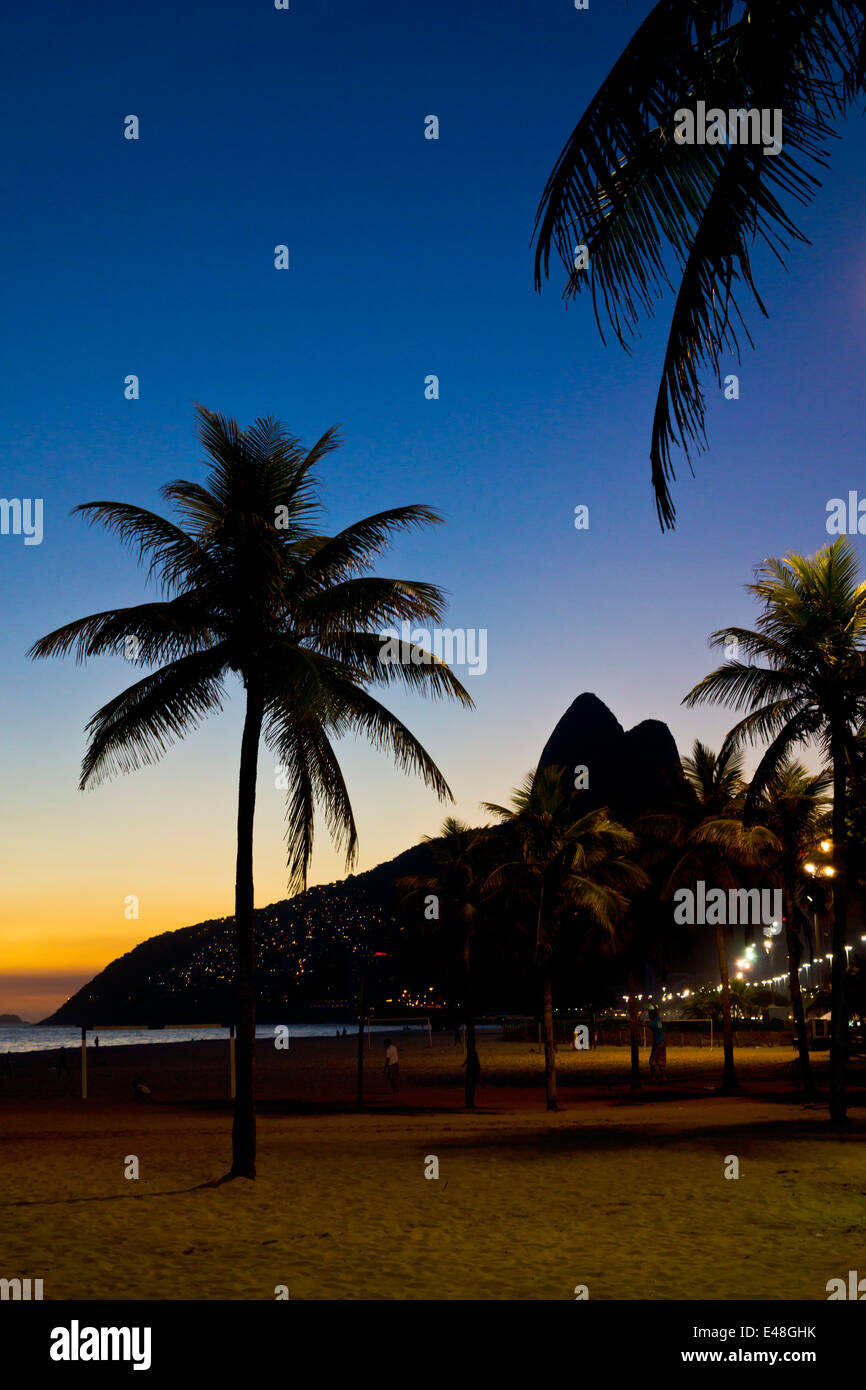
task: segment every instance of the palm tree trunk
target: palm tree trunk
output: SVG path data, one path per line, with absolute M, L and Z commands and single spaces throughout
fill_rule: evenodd
M 642 1085 L 640 1074 L 640 1067 L 639 1052 L 640 1042 L 635 980 L 632 971 L 628 976 L 628 984 L 631 1052 L 631 1066 L 630 1089 L 640 1089 Z
M 552 997 L 551 969 L 549 959 L 543 963 L 543 1027 L 545 1062 L 546 1107 L 548 1111 L 555 1111 L 559 1109 L 557 1102 L 556 1087 L 555 1046 Z
M 463 952 L 466 1044 L 465 1073 L 465 1108 L 475 1108 L 475 1094 L 480 1068 L 476 1044 L 475 1008 L 472 987 L 473 983 L 471 974 L 469 940 L 468 935 L 464 942 Z
M 722 1010 L 724 1063 L 723 1092 L 733 1091 L 737 1085 L 734 1060 L 730 983 L 728 969 L 725 927 L 724 923 L 718 923 L 716 931 L 716 940 L 722 989 Z
M 799 1059 L 800 1086 L 805 1099 L 813 1099 L 815 1094 L 811 1069 L 802 993 L 800 985 L 799 970 L 801 955 L 800 940 L 794 925 L 793 915 L 795 910 L 793 882 L 789 880 L 785 885 L 785 895 L 787 906 L 785 917 L 786 937 L 789 971 L 789 988 L 796 1029 Z
M 847 797 L 845 748 L 841 729 L 833 730 L 831 746 L 833 773 L 833 852 L 834 860 L 831 1004 L 830 1091 L 830 1121 L 835 1127 L 846 1126 L 846 1072 L 848 1045 L 848 1026 L 846 992 L 847 955 L 845 950 L 847 930 L 847 880 L 846 807 Z
M 258 749 L 263 717 L 263 698 L 252 685 L 248 685 L 245 720 L 242 737 L 238 797 L 238 832 L 235 903 L 236 971 L 236 1091 L 232 1136 L 232 1164 L 230 1176 L 254 1178 L 256 1173 L 256 1130 L 254 1088 L 255 998 L 254 971 L 255 964 L 254 927 L 253 837 Z

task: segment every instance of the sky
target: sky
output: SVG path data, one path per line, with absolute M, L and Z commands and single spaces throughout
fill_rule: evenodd
M 360 831 L 360 871 L 436 832 L 448 809 L 478 825 L 481 800 L 502 801 L 536 761 L 550 730 L 578 693 L 593 690 L 628 728 L 645 717 L 667 721 L 683 753 L 696 736 L 716 746 L 734 719 L 722 708 L 683 709 L 682 696 L 717 662 L 706 635 L 723 624 L 752 624 L 757 611 L 744 588 L 762 557 L 824 545 L 827 500 L 866 486 L 862 468 L 866 220 L 866 127 L 855 115 L 840 130 L 818 199 L 798 217 L 812 244 L 793 253 L 785 271 L 759 249 L 753 265 L 770 317 L 750 316 L 757 351 L 744 353 L 736 402 L 707 380 L 709 453 L 678 467 L 676 532 L 660 534 L 649 483 L 650 423 L 672 301 L 664 299 L 629 355 L 600 339 L 586 298 L 564 308 L 558 267 L 539 295 L 533 288 L 532 226 L 547 176 L 581 112 L 650 6 L 597 0 L 580 12 L 563 0 L 441 0 L 435 5 L 314 0 L 218 4 L 64 5 L 54 1 L 4 17 L 4 324 L 0 400 L 4 428 L 0 496 L 43 500 L 42 544 L 0 534 L 2 767 L 0 1011 L 42 1018 L 113 958 L 156 933 L 232 912 L 241 702 L 236 688 L 225 710 L 153 766 L 84 794 L 76 791 L 87 718 L 133 678 L 124 660 L 28 662 L 30 643 L 66 620 L 146 598 L 145 575 L 118 542 L 69 514 L 75 504 L 108 497 L 158 509 L 164 481 L 205 476 L 193 415 L 195 401 L 239 419 L 273 415 L 308 444 L 339 422 L 345 443 L 327 462 L 322 491 L 332 529 L 386 507 L 423 501 L 442 510 L 447 524 L 399 539 L 379 571 L 443 584 L 449 595 L 448 626 L 487 632 L 486 671 L 457 670 L 476 702 L 474 711 L 388 693 L 387 701 L 433 754 L 455 794 L 451 809 L 362 743 L 339 745 Z M 284 804 L 271 757 L 261 754 L 256 839 L 256 905 L 285 897 Z M 311 882 L 331 882 L 344 872 L 320 827 Z M 577 505 L 589 506 L 589 529 L 574 529 Z M 139 139 L 124 138 L 126 116 L 138 116 Z M 439 140 L 425 139 L 427 116 L 439 117 Z M 278 245 L 289 247 L 289 269 L 274 268 Z M 128 375 L 139 377 L 139 399 L 124 398 Z M 439 377 L 439 399 L 424 396 L 428 376 Z

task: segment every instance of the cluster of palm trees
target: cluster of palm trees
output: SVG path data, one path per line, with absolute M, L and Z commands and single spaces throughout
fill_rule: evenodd
M 361 733 L 445 799 L 451 794 L 439 767 L 405 725 L 372 695 L 370 687 L 393 683 L 470 706 L 470 698 L 448 665 L 406 642 L 403 662 L 380 661 L 381 632 L 404 621 L 438 623 L 444 615 L 444 595 L 429 582 L 383 578 L 368 572 L 395 532 L 438 522 L 436 511 L 418 504 L 377 513 L 329 535 L 320 531 L 316 468 L 340 442 L 332 428 L 308 451 L 276 421 L 262 418 L 243 432 L 232 419 L 198 407 L 199 434 L 211 466 L 206 484 L 175 480 L 162 489 L 178 520 L 126 503 L 95 501 L 76 509 L 132 546 L 164 591 L 157 601 L 92 614 L 50 632 L 31 647 L 33 657 L 123 655 L 148 671 L 93 715 L 81 775 L 81 789 L 152 762 L 223 703 L 229 676 L 239 677 L 246 697 L 239 772 L 235 900 L 237 1077 L 230 1176 L 255 1176 L 253 838 L 258 753 L 262 738 L 288 772 L 286 832 L 290 892 L 306 888 L 317 803 L 349 867 L 356 856 L 357 834 L 349 795 L 332 742 L 341 735 Z M 547 1106 L 556 1107 L 552 976 L 561 938 L 577 924 L 581 951 L 597 954 L 613 938 L 634 972 L 648 959 L 671 912 L 663 906 L 670 884 L 697 870 L 733 878 L 756 869 L 773 874 L 785 893 L 792 986 L 804 1067 L 809 1058 L 794 978 L 801 855 L 823 828 L 825 780 L 790 760 L 795 744 L 816 741 L 826 753 L 833 780 L 833 994 L 831 1114 L 838 1124 L 845 1119 L 845 957 L 849 781 L 856 790 L 855 815 L 864 783 L 866 586 L 858 584 L 853 550 L 842 538 L 813 557 L 765 561 L 752 588 L 763 607 L 756 632 L 731 629 L 713 637 L 751 660 L 729 659 L 689 692 L 688 703 L 719 698 L 745 711 L 717 758 L 698 745 L 685 765 L 682 804 L 624 827 L 605 808 L 586 810 L 560 769 L 546 768 L 528 777 L 507 807 L 488 805 L 499 826 L 480 834 L 452 821 L 437 844 L 443 920 L 456 927 L 471 1004 L 470 946 L 486 894 L 507 895 L 515 922 L 529 932 L 541 987 Z M 737 748 L 749 738 L 769 742 L 747 789 Z M 467 1104 L 473 1099 L 478 1057 L 470 1024 Z M 730 1007 L 726 1005 L 726 1079 L 733 1085 Z M 720 939 L 722 983 L 727 986 L 724 940 Z
M 764 560 L 750 588 L 762 607 L 755 631 L 733 628 L 712 634 L 712 644 L 726 646 L 727 660 L 684 697 L 690 706 L 714 698 L 745 712 L 717 754 L 698 741 L 683 763 L 684 783 L 673 803 L 621 825 L 606 808 L 584 811 L 562 768 L 545 767 L 528 776 L 507 807 L 484 803 L 500 824 L 475 830 L 451 818 L 434 844 L 436 873 L 402 881 L 404 896 L 435 892 L 463 963 L 467 1050 L 473 1076 L 478 1075 L 472 1003 L 476 990 L 470 967 L 472 937 L 485 922 L 506 914 L 531 941 L 543 1029 L 547 1107 L 557 1108 L 553 991 L 558 944 L 567 936 L 586 959 L 610 946 L 626 958 L 633 1025 L 636 1021 L 636 977 L 653 952 L 662 960 L 671 926 L 670 900 L 676 889 L 702 879 L 723 890 L 760 882 L 781 893 L 791 1001 L 798 1043 L 800 1091 L 806 1099 L 814 1096 L 800 974 L 804 943 L 811 951 L 813 914 L 824 906 L 806 865 L 818 844 L 833 840 L 830 1113 L 833 1124 L 844 1125 L 848 1018 L 846 999 L 849 807 L 849 786 L 859 809 L 866 710 L 866 585 L 858 582 L 855 554 L 843 537 L 814 556 Z M 727 958 L 728 923 L 720 919 L 716 931 L 721 987 L 725 1091 L 735 1087 L 731 986 Z M 768 744 L 750 781 L 745 780 L 743 744 L 751 740 Z M 823 765 L 812 771 L 792 755 L 804 743 L 823 753 Z M 474 1084 L 469 1088 L 467 1064 L 467 1106 L 474 1103 Z M 638 1053 L 633 1042 L 633 1078 Z

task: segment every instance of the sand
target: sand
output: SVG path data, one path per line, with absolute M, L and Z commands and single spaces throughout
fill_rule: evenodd
M 368 1113 L 354 1114 L 354 1039 L 304 1039 L 282 1054 L 260 1046 L 259 1177 L 215 1185 L 228 1166 L 230 1122 L 225 1044 L 208 1043 L 101 1049 L 98 1066 L 91 1052 L 90 1099 L 81 1102 L 72 1079 L 49 1073 L 46 1055 L 17 1058 L 13 1078 L 0 1077 L 0 1275 L 43 1278 L 45 1299 L 273 1299 L 279 1285 L 294 1299 L 573 1299 L 580 1284 L 596 1299 L 826 1299 L 826 1280 L 866 1268 L 866 1128 L 861 1091 L 855 1090 L 851 1133 L 841 1138 L 827 1130 L 825 1107 L 791 1103 L 787 1049 L 747 1049 L 737 1052 L 745 1091 L 734 1099 L 715 1094 L 722 1055 L 703 1049 L 670 1049 L 671 1086 L 628 1091 L 624 1048 L 561 1054 L 561 1112 L 547 1115 L 538 1086 L 540 1054 L 525 1044 L 484 1041 L 479 1111 L 461 1111 L 461 1050 L 439 1036 L 430 1050 L 417 1036 L 401 1038 L 402 1088 L 396 1097 L 385 1086 L 377 1041 L 367 1066 Z M 151 1103 L 133 1103 L 131 1081 L 137 1075 L 153 1088 Z M 739 1179 L 724 1178 L 731 1154 L 739 1158 Z M 123 1176 L 133 1154 L 139 1161 L 138 1179 Z

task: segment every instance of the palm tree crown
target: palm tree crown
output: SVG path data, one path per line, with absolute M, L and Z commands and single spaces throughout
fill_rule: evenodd
M 264 738 L 287 771 L 287 840 L 290 890 L 305 887 L 312 852 L 314 802 L 319 799 L 331 834 L 351 865 L 356 855 L 357 833 L 349 797 L 331 740 L 347 733 L 361 733 L 392 754 L 403 768 L 417 772 L 442 799 L 451 796 L 444 777 L 412 733 L 370 693 L 368 687 L 395 681 L 470 705 L 471 698 L 446 664 L 407 643 L 400 662 L 381 663 L 379 631 L 400 620 L 439 622 L 445 603 L 440 589 L 428 583 L 376 577 L 367 572 L 394 532 L 440 521 L 438 513 L 420 504 L 373 514 L 330 537 L 319 533 L 316 467 L 341 443 L 336 429 L 329 429 L 308 452 L 276 421 L 265 417 L 243 432 L 232 419 L 198 407 L 200 437 L 211 463 L 206 484 L 177 480 L 162 487 L 162 496 L 175 507 L 177 521 L 128 503 L 94 501 L 75 509 L 134 548 L 164 592 L 161 600 L 99 613 L 68 623 L 36 642 L 29 655 L 39 658 L 73 652 L 79 662 L 101 654 L 130 654 L 140 667 L 157 667 L 111 700 L 90 719 L 80 784 L 83 788 L 157 760 L 170 745 L 223 705 L 226 676 L 235 671 L 261 710 Z
M 722 355 L 739 357 L 741 340 L 752 342 L 743 315 L 741 287 L 750 294 L 760 314 L 768 315 L 752 276 L 751 249 L 758 241 L 781 261 L 791 244 L 808 242 L 791 217 L 791 204 L 807 204 L 819 186 L 828 141 L 855 97 L 863 91 L 866 56 L 866 13 L 859 0 L 816 3 L 769 0 L 735 5 L 728 0 L 660 0 L 647 16 L 578 121 L 546 184 L 536 219 L 535 286 L 548 274 L 551 249 L 560 255 L 566 270 L 565 299 L 589 289 L 600 330 L 605 317 L 623 347 L 665 291 L 677 288 L 652 426 L 650 454 L 652 484 L 661 527 L 674 526 L 672 451 L 705 446 L 702 369 L 708 365 L 720 384 Z M 712 110 L 783 112 L 782 149 L 767 156 L 762 142 L 679 143 L 676 137 L 676 111 L 695 108 L 700 99 Z M 575 256 L 575 242 L 587 248 L 587 265 Z

